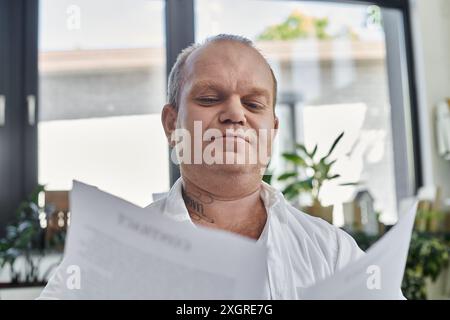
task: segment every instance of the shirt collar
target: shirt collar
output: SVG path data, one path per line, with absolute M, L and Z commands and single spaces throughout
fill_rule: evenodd
M 166 198 L 163 214 L 168 217 L 180 222 L 188 222 L 193 224 L 186 207 L 182 195 L 182 186 L 183 180 L 180 176 L 170 190 Z M 276 207 L 280 206 L 284 206 L 285 202 L 284 196 L 281 192 L 262 180 L 261 184 L 262 186 L 260 194 L 262 200 L 263 200 L 268 216 L 268 221 L 271 217 L 273 212 L 284 224 L 286 221 L 286 210 L 275 210 Z

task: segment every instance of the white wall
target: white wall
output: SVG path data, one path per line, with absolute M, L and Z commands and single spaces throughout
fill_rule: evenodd
M 447 97 L 450 98 L 450 0 L 410 0 L 411 6 L 411 18 L 413 26 L 413 39 L 414 43 L 419 105 L 420 111 L 421 140 L 424 178 L 425 184 L 434 184 L 442 187 L 444 196 L 450 198 L 450 162 L 443 159 L 438 155 L 434 129 L 434 108 L 437 102 Z

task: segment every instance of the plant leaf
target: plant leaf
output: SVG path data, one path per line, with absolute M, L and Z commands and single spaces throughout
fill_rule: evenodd
M 281 181 L 289 179 L 289 178 L 297 176 L 297 172 L 287 172 L 283 174 L 278 177 L 278 180 Z
M 314 157 L 316 153 L 318 148 L 318 144 L 316 144 L 313 150 L 310 155 L 311 159 L 312 158 Z
M 291 184 L 287 186 L 282 192 L 287 199 L 290 200 L 294 198 L 294 197 L 298 195 L 298 190 L 296 190 L 296 188 L 294 184 Z
M 298 188 L 301 190 L 308 191 L 308 192 L 312 190 L 313 186 L 313 178 L 309 178 L 298 182 Z
M 309 157 L 310 157 L 310 153 L 307 150 L 305 146 L 306 145 L 300 144 L 297 143 L 295 146 L 296 146 L 296 148 L 303 152 L 303 153 Z
M 273 175 L 271 174 L 266 174 L 264 175 L 262 180 L 268 184 L 270 185 L 271 183 L 271 179 L 272 181 Z
M 349 182 L 347 183 L 341 183 L 338 185 L 343 186 L 356 186 L 360 184 L 357 182 Z
M 283 153 L 282 156 L 287 160 L 294 163 L 299 166 L 305 167 L 307 166 L 305 160 L 297 154 L 295 153 Z
M 323 159 L 325 159 L 329 157 L 334 150 L 337 145 L 344 135 L 344 132 L 342 132 L 334 141 L 327 155 L 322 158 Z
M 332 167 L 335 162 L 338 160 L 336 159 L 334 160 L 333 160 L 327 164 L 329 167 Z

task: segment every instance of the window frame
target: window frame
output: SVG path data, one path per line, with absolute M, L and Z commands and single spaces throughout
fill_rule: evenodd
M 406 185 L 408 192 L 400 192 L 399 196 L 412 196 L 423 184 L 422 165 L 420 139 L 420 129 L 418 115 L 418 104 L 414 63 L 414 59 L 412 29 L 410 15 L 410 5 L 408 0 L 374 0 L 370 1 L 362 0 L 291 0 L 298 2 L 314 2 L 348 4 L 362 5 L 376 5 L 383 9 L 396 9 L 400 11 L 402 16 L 403 24 L 402 28 L 404 44 L 404 52 L 406 60 L 406 67 L 407 79 L 401 79 L 406 81 L 408 92 L 409 106 L 409 110 L 403 115 L 404 110 L 396 103 L 391 106 L 391 113 L 395 113 L 393 119 L 399 119 L 405 122 L 403 125 L 408 131 L 411 137 L 410 143 L 407 141 L 397 141 L 396 145 L 407 151 L 408 155 L 402 155 L 394 161 L 397 168 L 402 162 L 404 157 L 408 158 L 408 168 L 396 176 L 396 184 L 397 192 Z M 171 186 L 179 175 L 175 176 L 171 176 Z M 389 97 L 392 98 L 393 94 L 390 87 Z M 195 6 L 194 0 L 190 0 L 193 4 Z M 395 135 L 393 139 L 399 138 Z M 401 178 L 402 182 L 398 181 L 397 180 Z M 193 12 L 194 8 L 189 11 Z M 193 28 L 189 25 L 189 29 Z
M 27 95 L 37 95 L 37 1 L 15 0 L 0 0 L 0 19 L 5 25 L 1 26 L 0 40 L 2 53 L 0 53 L 0 94 L 5 96 L 5 125 L 0 128 L 0 148 L 4 152 L 0 152 L 0 163 L 4 164 L 0 169 L 0 178 L 2 185 L 0 199 L 0 236 L 4 234 L 4 225 L 12 219 L 19 203 L 28 197 L 29 193 L 37 186 L 37 134 L 35 120 L 33 125 L 29 125 L 26 99 Z
M 7 101 L 6 115 L 7 126 L 0 129 L 0 148 L 8 152 L 0 152 L 0 163 L 4 164 L 0 169 L 0 178 L 3 183 L 0 199 L 0 237 L 4 231 L 4 224 L 10 219 L 21 200 L 25 199 L 38 183 L 37 166 L 37 124 L 29 125 L 26 96 L 34 94 L 36 103 L 35 120 L 39 111 L 38 100 L 38 24 L 39 0 L 32 1 L 22 0 L 0 0 L 0 23 L 5 23 L 4 28 L 0 28 L 0 43 L 4 44 L 0 49 L 0 94 L 5 94 Z M 294 1 L 335 2 L 353 4 L 377 5 L 383 8 L 391 8 L 400 10 L 403 19 L 404 51 L 406 59 L 408 97 L 410 109 L 405 120 L 411 129 L 411 144 L 408 148 L 412 158 L 412 182 L 411 191 L 415 193 L 423 183 L 417 96 L 412 33 L 410 14 L 410 5 L 408 0 L 374 0 L 370 1 L 358 0 L 291 0 Z M 165 0 L 166 52 L 166 79 L 179 52 L 195 40 L 195 0 Z M 169 150 L 170 186 L 180 177 L 179 167 L 170 161 L 170 148 Z M 392 112 L 398 112 L 393 106 Z

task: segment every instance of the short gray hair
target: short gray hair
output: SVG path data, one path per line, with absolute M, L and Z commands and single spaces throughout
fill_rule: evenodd
M 207 38 L 203 43 L 194 43 L 182 50 L 180 54 L 177 57 L 176 61 L 171 70 L 168 80 L 168 86 L 167 95 L 168 103 L 172 105 L 177 111 L 179 106 L 179 97 L 182 86 L 184 83 L 184 66 L 189 56 L 196 50 L 205 46 L 210 43 L 221 41 L 231 41 L 241 43 L 256 50 L 263 58 L 266 62 L 271 72 L 273 83 L 273 108 L 275 108 L 277 96 L 277 81 L 273 71 L 266 59 L 254 45 L 254 43 L 249 39 L 243 36 L 227 34 L 221 34 Z

